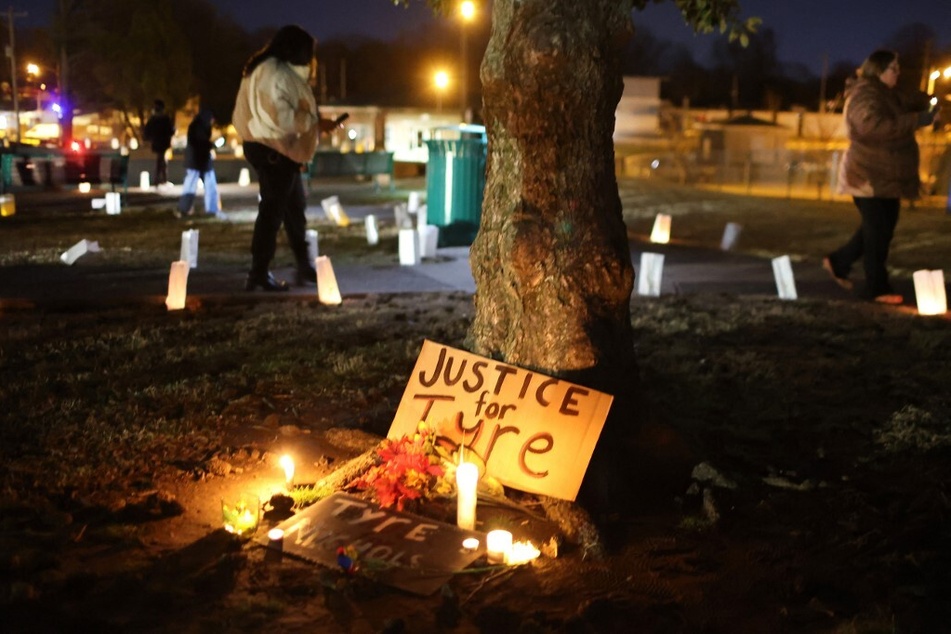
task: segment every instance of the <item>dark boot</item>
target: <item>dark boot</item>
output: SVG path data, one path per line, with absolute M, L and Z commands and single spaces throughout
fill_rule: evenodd
M 251 270 L 248 275 L 245 287 L 245 291 L 253 291 L 259 287 L 265 291 L 274 292 L 289 291 L 289 286 L 285 280 L 277 280 L 270 272 L 260 273 Z
M 315 285 L 317 277 L 316 268 L 312 265 L 305 262 L 300 264 L 299 262 L 296 273 L 296 281 L 298 286 L 302 286 Z

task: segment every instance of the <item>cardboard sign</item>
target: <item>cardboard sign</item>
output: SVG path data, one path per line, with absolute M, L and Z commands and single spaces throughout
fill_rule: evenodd
M 340 493 L 336 493 L 302 511 L 277 527 L 284 531 L 283 552 L 339 570 L 337 548 L 352 546 L 359 553 L 358 564 L 363 572 L 383 583 L 421 595 L 431 595 L 450 579 L 453 573 L 466 567 L 484 553 L 485 535 L 474 531 L 467 531 L 428 518 L 381 508 L 363 499 Z M 461 542 L 470 537 L 478 538 L 480 545 L 477 549 L 464 549 Z
M 438 443 L 444 448 L 478 456 L 486 466 L 486 472 L 504 485 L 525 491 L 570 500 L 575 499 L 613 399 L 611 395 L 429 341 L 425 341 L 388 434 L 391 439 L 414 434 L 420 421 L 425 421 L 436 429 Z

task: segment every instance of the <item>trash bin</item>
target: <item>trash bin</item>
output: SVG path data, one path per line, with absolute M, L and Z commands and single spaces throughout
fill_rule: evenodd
M 0 191 L 5 192 L 9 190 L 13 184 L 13 176 L 15 155 L 11 153 L 2 153 L 0 156 Z
M 451 128 L 439 128 L 434 131 L 434 137 L 453 134 L 458 138 L 450 139 L 435 138 L 427 141 L 428 153 L 428 163 L 426 171 L 427 193 L 427 222 L 440 228 L 438 247 L 470 245 L 474 239 L 479 227 L 485 182 L 487 143 L 484 126 L 465 125 Z

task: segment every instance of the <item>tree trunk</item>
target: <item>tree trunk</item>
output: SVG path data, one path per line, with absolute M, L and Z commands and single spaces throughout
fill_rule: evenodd
M 631 32 L 630 3 L 623 0 L 495 0 L 491 36 L 481 69 L 486 126 L 489 140 L 486 184 L 480 229 L 471 249 L 470 260 L 476 285 L 474 321 L 468 334 L 467 347 L 478 354 L 560 377 L 615 395 L 616 400 L 599 449 L 612 427 L 631 427 L 631 404 L 617 398 L 635 393 L 637 376 L 630 319 L 630 299 L 634 276 L 614 170 L 613 133 L 616 107 L 623 89 L 618 52 Z

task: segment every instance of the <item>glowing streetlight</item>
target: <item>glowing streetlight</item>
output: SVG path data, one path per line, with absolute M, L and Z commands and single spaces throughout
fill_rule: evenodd
M 466 24 L 474 19 L 476 11 L 475 3 L 470 0 L 463 0 L 459 6 L 461 20 L 460 25 L 460 104 L 463 121 L 468 122 L 468 74 L 467 31 Z
M 42 111 L 41 103 L 41 91 L 45 89 L 45 85 L 38 82 L 41 74 L 41 70 L 38 64 L 30 62 L 26 64 L 27 79 L 34 84 L 34 96 L 36 103 L 36 109 L 38 114 Z
M 434 84 L 437 96 L 437 111 L 441 112 L 442 104 L 442 95 L 448 86 L 449 84 L 449 75 L 444 71 L 440 70 L 435 72 L 434 77 Z
M 949 66 L 943 69 L 933 69 L 928 78 L 928 86 L 927 93 L 930 95 L 934 95 L 935 83 L 942 75 L 945 80 L 951 79 L 951 66 Z

